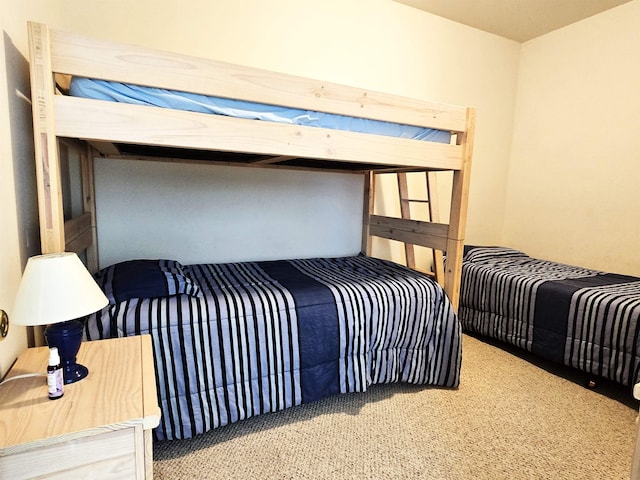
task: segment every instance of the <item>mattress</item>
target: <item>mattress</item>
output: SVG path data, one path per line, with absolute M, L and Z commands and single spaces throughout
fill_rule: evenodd
M 451 133 L 444 131 L 382 121 L 284 107 L 252 102 L 189 93 L 80 77 L 74 77 L 71 81 L 69 93 L 72 96 L 118 102 L 222 115 L 247 119 L 251 119 L 356 132 L 443 143 L 450 143 Z
M 615 274 L 533 258 L 518 250 L 500 247 L 466 247 L 463 260 L 459 314 L 460 321 L 465 331 L 479 334 L 518 346 L 543 358 L 575 368 L 596 377 L 606 378 L 626 386 L 632 386 L 640 381 L 640 359 L 638 348 L 640 341 L 640 278 Z
M 162 417 L 154 436 L 159 439 L 185 438 L 260 414 L 276 411 L 341 393 L 366 391 L 371 384 L 401 382 L 454 388 L 459 385 L 461 358 L 460 324 L 442 287 L 426 276 L 394 263 L 360 255 L 351 257 L 223 264 L 182 265 L 175 261 L 138 260 L 110 266 L 99 273 L 96 278 L 110 300 L 110 305 L 88 318 L 85 331 L 87 340 L 142 334 L 151 334 Z

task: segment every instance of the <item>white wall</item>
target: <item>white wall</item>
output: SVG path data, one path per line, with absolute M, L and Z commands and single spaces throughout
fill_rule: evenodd
M 130 258 L 171 258 L 185 263 L 216 262 L 351 255 L 360 252 L 361 235 L 363 177 L 359 175 L 234 167 L 97 159 L 95 166 L 98 229 L 101 267 Z
M 640 0 L 634 1 L 523 44 L 513 145 L 508 182 L 504 235 L 504 243 L 522 249 L 535 256 L 615 272 L 640 275 L 640 256 L 638 250 L 640 235 L 640 99 Z
M 67 29 L 100 37 L 176 51 L 408 96 L 457 104 L 477 106 L 479 111 L 469 213 L 468 239 L 477 243 L 495 243 L 499 242 L 502 227 L 507 168 L 516 90 L 520 44 L 387 0 L 279 0 L 191 1 L 155 0 L 92 2 L 73 0 L 59 0 L 65 11 L 64 23 Z M 384 210 L 396 209 L 397 196 L 391 191 L 381 191 L 378 196 Z M 345 195 L 343 183 L 327 186 L 328 198 Z M 346 237 L 342 251 L 351 250 L 354 239 Z M 117 256 L 129 256 L 135 253 L 122 250 Z M 316 210 L 322 209 L 324 200 L 318 199 Z M 292 203 L 309 199 L 292 196 Z M 165 227 L 170 231 L 172 220 L 168 218 Z M 291 232 L 298 231 L 297 225 L 292 221 Z M 390 253 L 380 246 L 380 254 Z M 289 255 L 286 248 L 279 256 Z M 282 189 L 288 188 L 283 178 Z

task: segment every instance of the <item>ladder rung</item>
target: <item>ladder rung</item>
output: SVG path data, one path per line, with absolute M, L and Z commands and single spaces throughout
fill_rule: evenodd
M 427 199 L 418 199 L 404 198 L 400 198 L 401 201 L 413 202 L 424 203 L 429 203 L 429 200 Z

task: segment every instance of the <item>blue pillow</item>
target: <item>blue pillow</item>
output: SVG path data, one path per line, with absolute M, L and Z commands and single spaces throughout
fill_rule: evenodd
M 131 260 L 112 265 L 100 271 L 96 276 L 96 280 L 103 290 L 109 301 L 113 304 L 134 298 L 153 298 L 184 294 L 195 296 L 201 296 L 200 288 L 184 271 L 183 267 L 179 262 L 172 260 Z

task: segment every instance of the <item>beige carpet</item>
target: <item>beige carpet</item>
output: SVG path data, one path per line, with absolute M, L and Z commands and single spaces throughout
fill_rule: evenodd
M 183 441 L 161 442 L 154 445 L 154 474 L 157 479 L 489 479 L 628 479 L 636 431 L 637 405 L 625 388 L 605 384 L 592 391 L 580 385 L 581 376 L 537 362 L 465 335 L 463 342 L 463 361 L 461 387 L 454 390 L 398 385 L 373 386 L 366 393 L 337 396 L 311 404 L 253 418 Z

